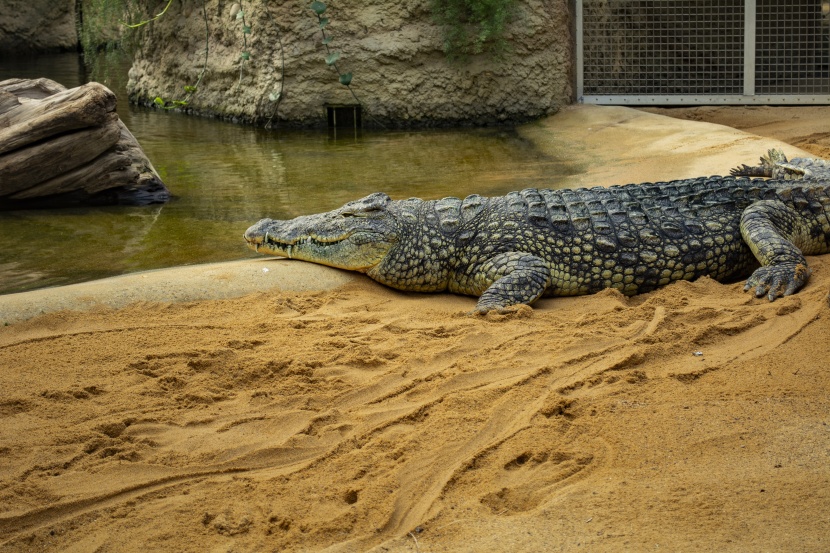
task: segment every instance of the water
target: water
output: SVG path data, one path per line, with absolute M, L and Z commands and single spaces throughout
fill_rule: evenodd
M 117 74 L 107 83 L 119 96 L 118 113 L 139 142 L 176 199 L 163 206 L 88 208 L 0 212 L 0 294 L 85 281 L 129 272 L 188 264 L 238 259 L 256 256 L 242 241 L 243 230 L 262 217 L 288 218 L 303 214 L 326 211 L 373 192 L 383 191 L 395 198 L 411 197 L 434 198 L 472 194 L 494 195 L 529 187 L 556 187 L 575 169 L 542 154 L 510 129 L 339 132 L 319 131 L 271 131 L 129 105 L 124 90 L 124 74 Z M 0 61 L 0 79 L 48 77 L 70 88 L 86 81 L 85 70 L 74 53 Z

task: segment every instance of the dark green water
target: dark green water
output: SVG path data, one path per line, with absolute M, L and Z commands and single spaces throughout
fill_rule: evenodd
M 262 217 L 283 218 L 329 210 L 373 192 L 383 191 L 395 198 L 411 197 L 434 198 L 471 194 L 495 195 L 528 187 L 555 187 L 574 170 L 560 161 L 544 156 L 510 129 L 429 130 L 412 132 L 369 131 L 332 134 L 327 131 L 270 131 L 127 105 L 123 82 L 106 82 L 119 96 L 118 114 L 138 140 L 176 199 L 163 206 L 0 212 L 0 294 L 85 281 L 129 272 L 187 264 L 238 259 L 257 255 L 246 247 L 241 237 L 247 227 Z M 0 59 L 0 81 L 12 77 L 48 77 L 70 88 L 86 81 L 82 65 L 73 53 L 28 59 Z

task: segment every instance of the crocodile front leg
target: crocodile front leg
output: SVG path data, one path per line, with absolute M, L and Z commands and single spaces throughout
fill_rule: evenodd
M 550 279 L 550 271 L 545 261 L 536 256 L 519 252 L 506 252 L 493 257 L 475 268 L 472 280 L 476 292 L 483 290 L 473 313 L 484 314 L 493 310 L 503 312 L 513 305 L 530 304 L 540 297 L 549 285 Z
M 812 253 L 817 249 L 810 239 L 811 234 L 808 223 L 803 216 L 782 202 L 774 200 L 762 200 L 754 203 L 745 209 L 742 215 L 740 228 L 743 238 L 762 266 L 753 273 L 747 281 L 744 291 L 754 288 L 756 297 L 760 297 L 766 294 L 771 302 L 781 295 L 791 295 L 803 286 L 809 278 L 811 272 L 802 252 Z

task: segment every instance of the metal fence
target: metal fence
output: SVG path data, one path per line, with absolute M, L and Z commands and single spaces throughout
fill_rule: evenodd
M 577 93 L 580 101 L 592 103 L 653 105 L 664 104 L 778 103 L 785 104 L 830 103 L 830 0 L 577 0 Z

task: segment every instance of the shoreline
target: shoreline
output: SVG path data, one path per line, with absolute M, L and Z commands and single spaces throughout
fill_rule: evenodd
M 689 178 L 705 175 L 727 174 L 729 169 L 743 163 L 752 164 L 770 148 L 783 148 L 789 157 L 808 156 L 808 152 L 776 139 L 773 111 L 755 110 L 756 118 L 746 122 L 746 126 L 767 131 L 766 138 L 715 123 L 699 122 L 701 112 L 712 118 L 724 118 L 731 123 L 738 122 L 734 111 L 724 108 L 653 108 L 641 109 L 607 106 L 572 105 L 553 116 L 518 128 L 520 136 L 534 143 L 543 154 L 569 150 L 584 171 L 569 178 L 569 187 L 596 186 Z M 312 264 L 272 265 L 277 270 L 268 276 L 252 269 L 258 263 L 275 263 L 275 259 L 263 258 L 184 266 L 133 273 L 82 283 L 0 296 L 0 325 L 22 321 L 34 316 L 66 309 L 87 310 L 95 306 L 122 307 L 134 301 L 191 301 L 237 297 L 258 291 L 280 289 L 288 291 L 312 289 L 327 290 L 362 277 L 356 274 Z M 813 130 L 824 120 L 813 116 L 807 137 L 793 138 L 798 135 L 785 125 L 777 133 L 806 146 L 816 141 Z M 830 153 L 830 138 L 824 138 L 827 148 Z M 830 114 L 824 118 L 830 125 Z
M 318 265 L 280 258 L 260 258 L 183 266 L 124 274 L 97 280 L 12 294 L 0 295 L 0 325 L 23 321 L 38 315 L 64 310 L 84 311 L 97 308 L 117 309 L 136 302 L 190 302 L 204 300 L 237 298 L 251 293 L 278 290 L 286 291 L 329 290 L 354 282 L 358 274 Z

